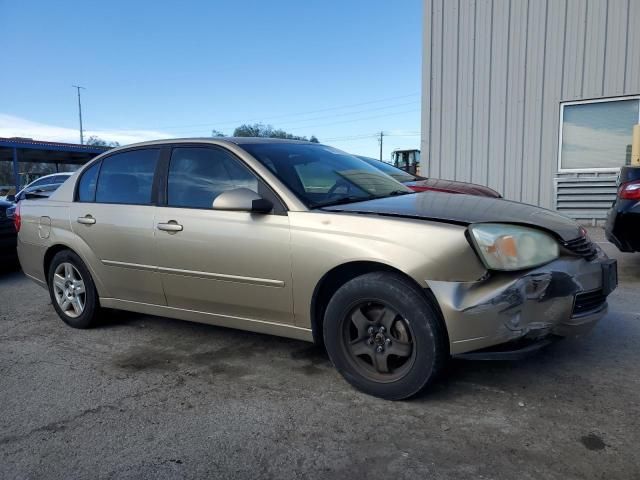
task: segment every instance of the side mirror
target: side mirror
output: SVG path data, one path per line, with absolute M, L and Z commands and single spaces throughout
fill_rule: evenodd
M 15 203 L 16 199 L 16 196 L 12 194 L 6 196 L 6 201 Z
M 246 188 L 236 188 L 238 189 L 229 190 L 222 193 L 215 198 L 212 204 L 212 209 L 216 210 L 239 211 L 245 211 L 257 213 L 270 213 L 273 209 L 273 204 L 268 200 L 261 197 L 255 192 Z

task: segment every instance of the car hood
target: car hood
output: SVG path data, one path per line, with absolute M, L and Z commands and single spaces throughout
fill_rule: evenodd
M 482 185 L 464 182 L 449 180 L 429 178 L 417 180 L 403 183 L 410 188 L 420 188 L 451 193 L 458 193 L 489 197 L 497 198 L 501 198 L 500 194 L 494 190 L 488 187 Z
M 566 242 L 583 236 L 581 227 L 571 219 L 552 211 L 526 204 L 496 198 L 482 197 L 463 194 L 453 194 L 427 191 L 418 193 L 383 198 L 354 203 L 324 207 L 327 211 L 384 215 L 440 221 L 463 225 L 475 223 L 506 223 L 523 225 L 544 229 Z

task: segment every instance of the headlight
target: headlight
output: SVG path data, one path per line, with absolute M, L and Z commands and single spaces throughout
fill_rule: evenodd
M 536 229 L 506 224 L 491 224 L 487 223 L 472 225 L 468 228 L 475 247 L 486 267 L 490 269 L 511 271 L 530 268 L 547 263 L 557 258 L 559 254 L 558 242 L 548 234 Z

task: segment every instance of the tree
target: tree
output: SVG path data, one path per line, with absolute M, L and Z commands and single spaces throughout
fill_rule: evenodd
M 108 142 L 96 136 L 90 136 L 85 143 L 87 145 L 93 146 L 110 147 L 116 147 L 120 146 L 119 142 L 116 141 Z
M 211 136 L 214 137 L 226 137 L 226 135 L 222 132 L 218 130 L 214 129 L 211 132 Z
M 234 131 L 233 136 L 238 137 L 270 137 L 272 131 L 272 127 L 257 123 L 252 125 L 244 124 L 238 127 Z
M 316 143 L 319 143 L 318 139 L 312 135 L 310 139 L 305 136 L 297 136 L 280 129 L 275 129 L 270 125 L 258 123 L 250 125 L 248 124 L 244 124 L 238 127 L 234 131 L 233 136 L 238 137 L 252 137 L 275 138 L 309 141 Z

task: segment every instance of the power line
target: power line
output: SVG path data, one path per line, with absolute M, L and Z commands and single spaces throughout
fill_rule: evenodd
M 346 120 L 336 122 L 326 123 L 311 125 L 304 125 L 297 128 L 293 128 L 285 126 L 282 127 L 293 132 L 299 132 L 303 131 L 303 130 L 307 132 L 311 129 L 320 127 L 337 125 L 362 121 L 365 120 L 381 118 L 420 111 L 420 108 L 416 108 L 414 109 L 377 115 L 362 117 Z M 181 133 L 185 136 L 189 136 L 189 134 L 200 134 L 203 132 L 200 130 L 194 130 Z
M 309 122 L 331 118 L 348 116 L 375 111 L 379 111 L 383 110 L 411 105 L 419 105 L 419 102 L 404 102 L 406 103 L 395 104 L 372 108 L 349 112 L 334 113 L 334 114 L 302 119 L 295 121 L 292 120 L 291 123 L 286 123 L 283 125 L 278 125 L 278 127 L 286 129 L 295 126 L 299 129 L 306 128 L 308 127 L 305 125 L 301 125 L 301 123 Z M 237 122 L 236 126 L 241 123 L 252 123 L 250 122 Z
M 363 102 L 325 108 L 316 110 L 293 113 L 251 119 L 249 120 L 242 120 L 218 122 L 212 122 L 196 124 L 155 127 L 148 127 L 148 129 L 178 129 L 198 127 L 218 127 L 226 125 L 236 125 L 244 123 L 260 122 L 268 120 L 299 116 L 336 110 L 340 110 L 359 106 L 385 102 L 388 101 L 411 97 L 419 94 L 418 92 L 410 94 L 385 98 Z
M 303 129 L 307 130 L 320 127 L 326 126 L 330 126 L 347 123 L 351 123 L 364 120 L 379 118 L 415 112 L 420 111 L 420 108 L 413 109 L 404 111 L 390 113 L 386 114 L 364 117 L 342 121 L 315 125 L 305 126 L 299 128 L 289 129 L 294 131 Z
M 327 115 L 319 117 L 316 117 L 300 120 L 295 123 L 297 124 L 300 122 L 305 122 L 309 121 L 320 120 L 328 118 L 332 118 L 340 116 L 345 116 L 368 112 L 373 111 L 377 111 L 404 106 L 411 105 L 415 105 L 421 103 L 413 101 L 399 104 L 388 105 L 386 106 L 373 108 L 350 112 L 335 113 L 331 115 Z M 286 123 L 280 127 L 286 128 L 288 124 Z M 288 125 L 292 125 L 291 123 Z
M 373 138 L 378 134 L 376 133 L 369 133 L 367 134 L 360 134 L 348 136 L 338 137 L 322 138 L 323 143 L 328 142 L 342 141 L 359 140 L 357 139 Z

